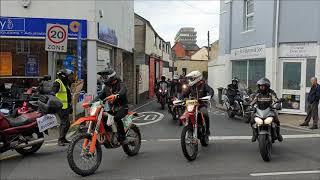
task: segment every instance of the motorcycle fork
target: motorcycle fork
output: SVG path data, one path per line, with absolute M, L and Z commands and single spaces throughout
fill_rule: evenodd
M 96 146 L 97 140 L 97 136 L 99 132 L 100 126 L 101 126 L 103 110 L 101 110 L 98 116 L 98 118 L 95 129 L 93 133 L 91 141 L 93 142 L 90 144 L 90 148 L 89 151 L 92 155 L 94 153 Z
M 242 112 L 242 116 L 244 117 L 245 116 L 243 104 L 241 101 L 240 104 Z
M 196 139 L 197 139 L 198 127 L 198 108 L 196 108 L 196 113 L 195 111 L 196 115 L 195 113 L 194 127 L 193 138 Z

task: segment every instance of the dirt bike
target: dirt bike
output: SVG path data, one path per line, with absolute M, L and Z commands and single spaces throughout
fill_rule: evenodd
M 134 124 L 132 122 L 134 116 L 139 116 L 134 112 L 129 112 L 127 116 L 122 119 L 124 126 L 128 143 L 129 144 L 121 144 L 118 140 L 117 126 L 114 120 L 114 111 L 111 103 L 107 102 L 108 98 L 103 101 L 99 100 L 90 106 L 88 103 L 84 103 L 83 107 L 90 110 L 89 116 L 80 118 L 73 123 L 72 126 L 81 125 L 82 128 L 86 126 L 86 132 L 80 131 L 75 135 L 70 144 L 68 148 L 67 155 L 68 162 L 71 169 L 77 174 L 83 176 L 87 176 L 93 174 L 97 170 L 100 165 L 102 158 L 102 154 L 101 145 L 104 145 L 106 149 L 122 147 L 125 153 L 129 156 L 133 156 L 137 155 L 140 149 L 141 143 L 141 136 L 139 128 Z
M 179 119 L 183 114 L 185 111 L 185 105 L 183 100 L 179 100 L 178 98 L 174 98 L 172 102 L 173 106 L 172 104 L 172 110 L 171 115 L 172 113 L 173 120 L 178 121 L 179 125 L 182 126 L 182 121 L 179 120 Z
M 209 136 L 206 131 L 206 125 L 205 120 L 203 114 L 199 112 L 199 108 L 200 102 L 206 102 L 210 104 L 211 106 L 210 102 L 211 96 L 207 96 L 205 97 L 197 99 L 199 100 L 193 99 L 189 100 L 185 100 L 186 112 L 180 117 L 180 121 L 184 124 L 184 127 L 181 134 L 181 145 L 184 156 L 190 161 L 192 161 L 196 159 L 198 152 L 198 141 L 200 140 L 201 145 L 205 147 L 209 145 Z

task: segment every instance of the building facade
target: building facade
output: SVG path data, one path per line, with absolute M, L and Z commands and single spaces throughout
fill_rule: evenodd
M 220 13 L 219 56 L 215 64 L 220 65 L 219 72 L 225 72 L 221 79 L 217 80 L 217 84 L 225 86 L 231 81 L 231 78 L 235 76 L 239 78 L 241 83 L 253 89 L 256 89 L 256 81 L 263 77 L 269 78 L 271 82 L 271 88 L 277 92 L 278 96 L 287 99 L 284 103 L 282 112 L 290 113 L 303 114 L 306 112 L 306 98 L 310 89 L 310 84 L 309 79 L 313 76 L 320 77 L 320 34 L 318 33 L 320 29 L 320 1 L 307 0 L 303 1 L 291 1 L 275 0 L 267 1 L 245 0 L 220 0 Z M 217 72 L 210 72 L 212 75 Z M 215 86 L 215 84 L 210 85 Z
M 90 1 L 62 1 L 58 3 L 54 1 L 25 1 L 14 0 L 10 1 L 1 1 L 1 26 L 0 30 L 1 46 L 1 66 L 7 68 L 2 68 L 0 72 L 0 81 L 30 80 L 49 74 L 54 78 L 57 71 L 63 68 L 70 68 L 76 70 L 77 58 L 77 33 L 80 28 L 82 33 L 81 39 L 82 71 L 82 77 L 85 81 L 85 90 L 91 94 L 96 94 L 97 84 L 97 72 L 108 66 L 115 68 L 119 75 L 128 85 L 130 102 L 134 102 L 134 89 L 135 85 L 130 78 L 134 77 L 134 63 L 133 58 L 134 38 L 134 13 L 132 1 L 100 1 L 96 0 Z M 59 24 L 68 25 L 68 49 L 66 53 L 55 53 L 45 51 L 45 37 L 46 23 Z M 36 68 L 28 68 L 31 66 Z
M 197 42 L 197 31 L 196 33 L 195 28 L 189 27 L 183 27 L 185 28 L 181 28 L 178 32 L 175 37 L 175 42 L 181 42 L 183 44 L 196 44 Z
M 137 84 L 136 88 L 137 96 L 137 101 L 140 102 L 146 99 L 154 97 L 155 94 L 154 89 L 156 81 L 163 75 L 169 78 L 173 75 L 170 70 L 172 66 L 171 53 L 171 46 L 170 42 L 167 42 L 162 38 L 159 35 L 154 29 L 149 21 L 139 15 L 135 14 L 135 22 L 134 20 L 135 28 L 134 32 L 135 36 L 135 52 L 136 66 Z

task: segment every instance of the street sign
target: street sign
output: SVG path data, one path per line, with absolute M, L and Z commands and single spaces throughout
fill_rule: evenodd
M 67 25 L 55 24 L 47 24 L 46 33 L 45 51 L 62 52 L 67 52 L 67 48 L 68 32 L 68 27 Z

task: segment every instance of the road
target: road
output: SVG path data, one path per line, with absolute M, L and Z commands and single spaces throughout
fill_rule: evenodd
M 211 127 L 212 138 L 208 147 L 200 149 L 198 158 L 193 162 L 188 162 L 184 157 L 181 150 L 179 138 L 182 128 L 176 125 L 166 110 L 160 110 L 160 106 L 156 102 L 152 102 L 136 110 L 143 113 L 140 119 L 134 121 L 140 125 L 143 141 L 141 150 L 138 156 L 132 157 L 128 157 L 123 153 L 122 149 L 103 149 L 103 157 L 101 165 L 95 174 L 85 178 L 86 179 L 111 179 L 120 180 L 127 179 L 131 180 L 158 179 L 168 180 L 175 179 L 235 179 L 239 180 L 258 179 L 309 179 L 320 180 L 320 135 L 297 129 L 287 128 L 283 128 L 282 132 L 285 136 L 284 142 L 274 144 L 272 161 L 267 163 L 262 160 L 259 153 L 257 143 L 251 143 L 250 138 L 251 132 L 249 126 L 240 120 L 231 120 L 227 118 L 223 112 L 216 109 L 210 109 Z M 67 147 L 57 147 L 55 141 L 51 140 L 45 144 L 40 151 L 33 155 L 28 157 L 23 157 L 13 152 L 7 152 L 1 155 L 0 167 L 1 179 L 84 179 L 72 172 L 68 165 L 66 157 L 66 151 Z

